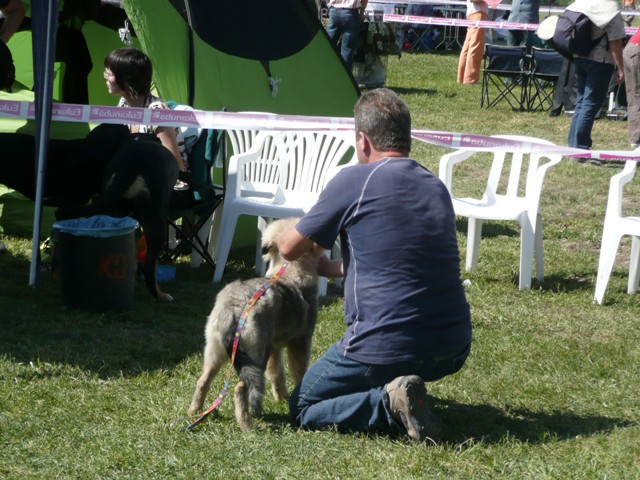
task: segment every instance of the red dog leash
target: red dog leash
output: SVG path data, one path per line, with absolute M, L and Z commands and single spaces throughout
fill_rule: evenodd
M 203 422 L 214 410 L 216 410 L 226 396 L 231 378 L 235 375 L 234 362 L 241 335 L 245 325 L 247 317 L 257 302 L 271 286 L 277 282 L 283 275 L 287 267 L 289 262 L 286 260 L 276 274 L 275 274 L 257 290 L 248 302 L 241 314 L 233 341 L 231 358 L 229 368 L 221 391 L 213 403 L 205 412 L 198 416 L 192 416 L 182 417 L 173 421 L 172 426 L 182 421 L 194 419 L 197 419 L 186 427 L 186 430 L 191 430 L 196 426 Z

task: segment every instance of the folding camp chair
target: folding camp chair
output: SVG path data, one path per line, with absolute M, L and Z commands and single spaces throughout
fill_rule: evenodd
M 527 80 L 527 62 L 526 47 L 486 44 L 484 56 L 481 99 L 481 108 L 491 108 L 504 99 L 515 110 L 524 111 L 527 106 L 526 88 Z M 495 89 L 495 96 L 491 95 Z
M 535 111 L 539 110 L 546 111 L 552 107 L 555 85 L 559 78 L 563 63 L 563 56 L 555 50 L 532 47 L 530 66 L 527 85 L 528 91 L 527 95 L 529 111 Z
M 213 215 L 218 207 L 222 204 L 226 186 L 225 147 L 223 130 L 204 130 L 188 156 L 191 174 L 181 174 L 181 179 L 189 185 L 189 189 L 182 191 L 174 191 L 169 213 L 168 223 L 176 232 L 175 242 L 170 246 L 168 241 L 163 259 L 174 260 L 179 256 L 189 253 L 190 248 L 192 257 L 191 266 L 197 266 L 203 258 L 208 264 L 215 268 L 215 262 L 209 252 L 210 232 Z

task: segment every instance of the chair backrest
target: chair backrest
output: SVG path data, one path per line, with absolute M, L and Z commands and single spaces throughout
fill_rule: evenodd
M 622 171 L 611 177 L 605 218 L 610 219 L 623 216 L 623 192 L 624 186 L 630 182 L 634 178 L 637 166 L 637 162 L 633 160 L 626 161 L 625 166 Z
M 511 197 L 539 198 L 542 188 L 543 180 L 547 169 L 561 161 L 561 154 L 533 153 L 524 153 L 525 149 L 514 149 L 513 151 L 499 151 L 495 153 L 486 188 L 485 195 L 494 195 L 501 194 Z M 495 137 L 524 143 L 526 148 L 527 143 L 533 143 L 553 145 L 553 143 L 542 139 L 524 136 L 506 135 L 496 135 Z M 500 190 L 500 179 L 507 176 L 506 190 Z M 505 168 L 505 161 L 509 156 L 511 160 L 508 173 Z M 526 161 L 528 156 L 528 166 Z
M 231 145 L 231 150 L 228 154 L 238 154 L 243 153 L 247 151 L 251 148 L 252 144 L 259 132 L 258 130 L 243 130 L 231 129 L 227 131 L 228 138 Z
M 507 46 L 490 44 L 486 44 L 484 58 L 484 70 L 488 71 L 495 74 L 520 74 L 527 68 L 526 61 L 526 47 L 514 46 Z
M 494 137 L 513 141 L 519 144 L 524 143 L 523 147 L 515 147 L 511 150 L 496 150 L 493 159 L 488 175 L 483 198 L 490 201 L 500 195 L 515 198 L 526 198 L 536 208 L 542 188 L 544 177 L 548 168 L 560 162 L 562 157 L 560 154 L 546 153 L 523 153 L 528 150 L 527 143 L 533 143 L 549 145 L 554 145 L 546 140 L 531 137 L 507 135 L 498 135 Z M 453 166 L 479 152 L 468 150 L 461 150 L 443 156 L 440 163 L 439 175 L 451 193 L 453 188 Z
M 549 77 L 559 77 L 563 62 L 564 57 L 560 53 L 553 49 L 544 49 L 536 47 L 532 47 L 531 56 L 531 72 L 533 75 Z
M 254 140 L 254 146 L 245 154 L 235 155 L 231 158 L 230 173 L 232 169 L 237 172 L 236 196 L 274 196 L 276 201 L 284 201 L 287 195 L 292 193 L 319 194 L 331 178 L 342 168 L 356 161 L 355 148 L 355 137 L 353 131 L 329 131 L 323 132 L 301 131 L 271 131 L 260 133 Z

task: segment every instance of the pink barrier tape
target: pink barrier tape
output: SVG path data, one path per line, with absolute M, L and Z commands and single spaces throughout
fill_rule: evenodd
M 215 112 L 198 110 L 184 111 L 137 108 L 130 108 L 54 103 L 52 107 L 52 120 L 67 122 L 87 122 L 121 124 L 147 124 L 167 126 L 193 126 L 206 129 L 243 130 L 309 130 L 316 131 L 339 130 L 353 130 L 354 126 L 353 118 L 271 114 L 267 113 Z M 470 134 L 422 130 L 412 130 L 412 136 L 417 140 L 448 148 L 487 151 L 501 150 L 510 151 L 516 149 L 531 153 L 554 153 L 573 158 L 612 160 L 640 160 L 640 151 L 604 151 L 586 150 L 546 144 Z M 17 119 L 32 119 L 36 116 L 33 102 L 6 100 L 0 100 L 0 117 L 7 117 Z
M 442 0 L 404 0 L 401 4 L 431 5 L 435 6 L 436 11 L 440 7 L 450 7 L 454 6 L 465 7 L 461 10 L 466 10 L 466 1 L 458 0 L 450 0 L 446 2 Z M 566 9 L 562 7 L 543 6 L 538 9 L 540 14 L 560 14 Z M 376 0 L 374 1 L 369 1 L 367 11 L 375 9 L 374 5 L 379 4 L 394 5 L 398 5 L 398 0 Z M 511 10 L 511 4 L 501 4 L 494 6 L 489 5 L 489 9 L 500 10 Z M 635 16 L 640 15 L 640 10 L 628 10 L 621 10 L 621 14 L 624 16 Z
M 527 153 L 537 153 L 558 154 L 568 157 L 583 159 L 616 160 L 624 161 L 629 160 L 640 161 L 640 151 L 605 151 L 589 150 L 532 142 L 526 142 L 518 140 L 470 134 L 444 132 L 420 130 L 412 130 L 412 138 L 436 145 L 450 148 L 483 151 L 513 151 L 517 150 Z
M 464 19 L 437 17 L 428 17 L 408 15 L 392 14 L 383 14 L 383 22 L 434 25 L 464 27 L 491 28 L 513 30 L 529 30 L 533 31 L 537 30 L 539 24 L 531 24 L 503 21 L 476 21 Z M 638 31 L 638 27 L 625 27 L 625 34 L 632 35 Z

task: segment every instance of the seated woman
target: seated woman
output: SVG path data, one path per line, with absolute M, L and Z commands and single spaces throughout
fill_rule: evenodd
M 151 94 L 152 72 L 152 64 L 150 58 L 143 52 L 134 48 L 127 47 L 112 51 L 106 58 L 104 62 L 105 69 L 104 76 L 109 93 L 113 95 L 121 95 L 118 106 L 125 107 L 156 108 L 165 109 L 169 108 L 163 100 Z M 152 125 L 129 125 L 130 133 L 145 133 L 155 135 L 165 147 L 172 152 L 181 172 L 187 171 L 187 165 L 180 152 L 176 132 L 176 128 Z M 180 189 L 189 188 L 179 180 L 175 188 Z

